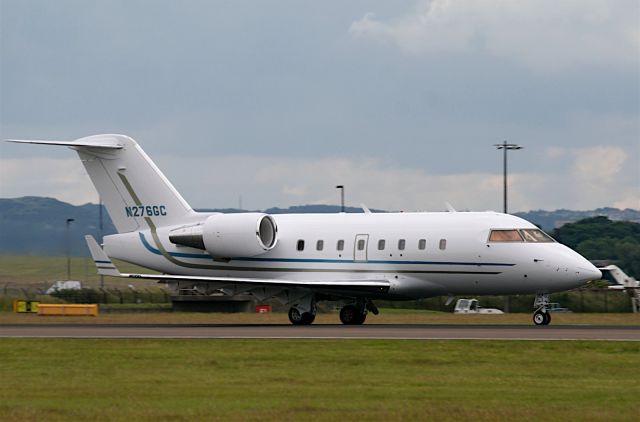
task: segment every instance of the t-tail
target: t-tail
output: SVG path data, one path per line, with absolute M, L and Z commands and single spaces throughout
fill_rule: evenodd
M 102 200 L 118 232 L 122 233 L 146 229 L 152 225 L 159 226 L 175 225 L 184 222 L 194 211 L 136 142 L 128 136 L 112 134 L 90 136 L 72 141 L 9 140 L 13 142 L 65 146 L 76 150 L 83 164 Z

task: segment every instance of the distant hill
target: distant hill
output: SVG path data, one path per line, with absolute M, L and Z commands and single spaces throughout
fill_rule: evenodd
M 604 216 L 613 221 L 627 221 L 640 223 L 640 211 L 631 209 L 621 209 L 607 207 L 588 211 L 575 211 L 563 209 L 552 211 L 539 210 L 516 213 L 514 214 L 542 227 L 545 230 L 550 232 L 554 229 L 559 228 L 566 224 L 578 221 L 587 218 L 600 216 Z
M 76 219 L 70 226 L 72 255 L 86 255 L 87 251 L 83 236 L 88 233 L 100 240 L 101 233 L 106 235 L 115 233 L 115 229 L 106 211 L 103 212 L 103 231 L 99 226 L 99 207 L 96 203 L 76 206 L 51 198 L 39 197 L 21 197 L 23 198 L 4 199 L 0 198 L 0 254 L 7 255 L 11 254 L 54 255 L 64 255 L 66 250 L 66 218 Z M 568 210 L 548 211 L 534 211 L 516 214 L 536 224 L 549 231 L 564 224 L 595 216 L 605 216 L 612 220 L 640 222 L 640 211 L 632 210 L 620 210 L 612 208 L 602 208 L 591 211 L 572 211 Z M 340 207 L 332 205 L 302 205 L 285 208 L 271 208 L 263 211 L 271 214 L 294 213 L 335 213 L 340 211 Z M 246 212 L 246 210 L 230 209 L 201 209 L 198 211 L 223 212 Z M 345 211 L 351 213 L 361 213 L 363 209 L 356 207 L 347 207 Z M 385 212 L 381 210 L 371 210 L 375 212 Z
M 70 225 L 70 233 L 72 240 L 72 255 L 86 255 L 86 246 L 82 237 L 86 234 L 90 234 L 99 239 L 101 231 L 99 225 L 99 206 L 95 204 L 88 204 L 76 206 L 51 198 L 35 197 L 24 197 L 12 199 L 0 199 L 0 254 L 64 255 L 66 251 L 66 219 L 71 218 L 75 219 Z M 104 220 L 103 231 L 104 235 L 115 233 L 115 229 L 106 212 L 104 212 Z

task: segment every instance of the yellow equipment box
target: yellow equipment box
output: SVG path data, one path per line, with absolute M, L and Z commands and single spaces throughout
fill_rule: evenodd
M 40 304 L 38 307 L 38 315 L 43 316 L 98 316 L 98 304 Z
M 37 313 L 40 302 L 38 301 L 17 300 L 13 300 L 13 311 L 16 313 Z

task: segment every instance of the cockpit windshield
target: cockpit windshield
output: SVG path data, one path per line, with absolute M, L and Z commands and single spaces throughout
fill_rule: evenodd
M 519 231 L 521 232 L 526 242 L 538 242 L 536 243 L 545 242 L 550 243 L 555 241 L 553 239 L 541 230 L 537 229 L 523 229 Z
M 523 239 L 518 230 L 513 229 L 511 230 L 492 230 L 488 241 L 495 242 L 522 242 Z
M 555 241 L 540 229 L 495 229 L 490 231 L 489 242 L 520 242 L 541 243 L 545 242 L 550 243 Z

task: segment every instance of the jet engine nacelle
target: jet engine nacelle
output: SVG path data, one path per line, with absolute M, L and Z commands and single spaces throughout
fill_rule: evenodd
M 206 251 L 214 257 L 222 257 L 227 258 L 258 255 L 273 249 L 277 242 L 277 225 L 271 216 L 260 213 L 240 213 L 238 214 L 223 214 L 210 216 L 205 222 L 203 229 L 203 241 Z
M 266 252 L 274 248 L 277 242 L 277 226 L 272 216 L 261 213 L 241 213 L 237 214 L 219 214 L 210 216 L 201 224 L 179 228 L 171 231 L 169 236 L 171 243 L 206 250 L 211 256 L 217 259 L 226 259 L 236 257 L 255 256 Z

